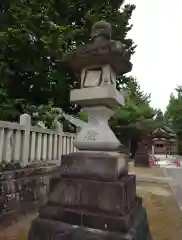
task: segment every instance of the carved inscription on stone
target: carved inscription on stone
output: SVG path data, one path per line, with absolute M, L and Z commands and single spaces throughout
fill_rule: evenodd
M 97 116 L 91 115 L 93 116 L 89 116 L 89 123 L 96 125 L 100 124 L 99 123 Z
M 84 138 L 84 140 L 96 140 L 98 133 L 95 131 L 91 130 L 90 132 L 89 130 Z

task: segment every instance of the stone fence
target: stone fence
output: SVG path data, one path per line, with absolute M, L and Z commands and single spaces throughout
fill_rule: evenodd
M 12 214 L 22 213 L 35 207 L 45 201 L 49 192 L 50 179 L 55 175 L 59 173 L 58 169 L 61 162 L 61 155 L 77 151 L 72 144 L 75 137 L 75 134 L 63 132 L 61 127 L 54 130 L 47 129 L 43 129 L 39 127 L 31 126 L 31 117 L 26 114 L 20 115 L 20 123 L 15 123 L 0 121 L 0 222 L 5 219 L 9 219 L 12 220 Z
M 75 137 L 75 134 L 62 132 L 62 128 L 61 127 L 54 130 L 47 129 L 43 129 L 39 127 L 31 126 L 31 118 L 28 114 L 24 114 L 20 116 L 20 123 L 15 123 L 0 121 L 0 166 L 3 163 L 11 163 L 9 162 L 19 163 L 23 166 L 29 165 L 33 163 L 41 162 L 46 163 L 60 163 L 61 158 L 61 154 L 68 154 L 76 151 L 73 145 L 73 141 Z

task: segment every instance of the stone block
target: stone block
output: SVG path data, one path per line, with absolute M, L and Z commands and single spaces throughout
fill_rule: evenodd
M 114 111 L 109 108 L 105 106 L 95 106 L 90 107 L 86 107 L 82 108 L 82 110 L 88 117 L 88 123 L 84 123 L 83 126 L 73 142 L 74 146 L 78 149 L 82 151 L 98 151 L 102 152 L 109 151 L 118 151 L 121 146 L 120 142 L 115 135 L 108 125 L 108 121 L 110 118 L 114 113 Z
M 68 155 L 63 155 L 62 158 L 62 163 L 60 169 L 60 173 L 62 177 L 73 177 L 77 178 L 96 179 L 109 180 L 107 181 L 113 180 L 117 180 L 121 178 L 121 176 L 126 175 L 128 172 L 128 168 L 126 160 L 124 156 L 125 155 L 118 154 L 118 156 L 112 156 L 111 154 L 102 152 L 75 152 L 77 153 L 72 153 Z
M 32 222 L 30 232 L 29 230 L 28 240 L 66 240 L 71 239 L 72 234 L 74 229 L 73 226 L 70 225 L 65 223 L 52 221 L 52 220 L 37 218 Z
M 133 220 L 127 233 L 123 233 L 117 232 L 107 231 L 107 229 L 101 230 L 83 227 L 81 226 L 78 227 L 65 223 L 48 219 L 42 218 L 35 219 L 32 223 L 30 231 L 28 240 L 51 240 L 49 239 L 56 240 L 97 240 L 152 240 L 152 238 L 148 224 L 146 209 L 141 206 L 135 214 Z
M 145 145 L 144 143 L 140 142 L 137 150 L 135 156 L 134 160 L 135 162 L 135 166 L 140 167 L 150 167 L 150 162 L 148 149 Z
M 79 89 L 75 89 L 71 90 L 70 96 L 70 100 L 79 105 L 88 107 L 89 106 L 106 106 L 112 109 L 114 109 L 119 105 L 124 105 L 124 94 L 120 92 L 117 91 L 114 85 L 111 84 L 100 87 L 85 88 Z
M 136 182 L 135 175 L 128 175 L 123 177 L 121 181 L 113 182 L 107 182 L 94 180 L 74 179 L 61 179 L 54 190 L 50 195 L 48 200 L 51 205 L 59 205 L 65 207 L 83 208 L 84 209 L 95 210 L 107 212 L 114 213 L 118 215 L 124 214 L 128 209 L 132 208 L 135 202 L 136 190 Z
M 78 209 L 64 208 L 57 206 L 45 205 L 47 206 L 42 207 L 39 212 L 39 217 L 41 218 L 53 220 L 71 224 L 72 225 L 87 227 L 96 229 L 113 231 L 126 232 L 129 228 L 130 227 L 133 215 L 133 211 L 130 213 L 126 214 L 123 216 L 118 216 L 118 215 L 102 213 L 102 212 L 89 211 Z

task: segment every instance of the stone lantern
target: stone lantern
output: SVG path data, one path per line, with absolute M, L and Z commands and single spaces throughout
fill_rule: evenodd
M 120 153 L 121 146 L 120 142 L 110 128 L 108 124 L 108 120 L 113 114 L 117 107 L 124 105 L 124 94 L 116 89 L 116 77 L 130 71 L 132 67 L 132 65 L 129 60 L 129 54 L 125 51 L 124 46 L 120 41 L 115 41 L 111 39 L 111 25 L 104 21 L 100 21 L 93 24 L 91 35 L 91 42 L 65 55 L 63 61 L 65 61 L 80 75 L 81 83 L 81 88 L 71 90 L 70 97 L 71 101 L 81 106 L 83 111 L 88 117 L 88 124 L 84 124 L 84 127 L 78 133 L 73 145 L 79 150 L 79 152 L 64 156 L 62 156 L 62 167 L 61 174 L 65 176 L 73 174 L 82 177 L 86 175 L 91 176 L 96 176 L 100 178 L 111 176 L 123 175 L 127 170 L 127 162 L 125 159 L 125 154 Z M 108 160 L 108 164 L 106 163 L 106 159 Z M 68 169 L 68 161 L 70 165 Z
M 108 120 L 112 115 L 117 106 L 124 105 L 124 97 L 122 92 L 118 92 L 116 88 L 116 77 L 130 71 L 132 66 L 130 62 L 128 53 L 124 50 L 124 46 L 121 42 L 111 40 L 111 25 L 104 21 L 99 21 L 94 24 L 92 30 L 90 43 L 67 54 L 64 58 L 81 77 L 81 88 L 72 90 L 70 94 L 71 101 L 82 106 L 82 111 L 88 115 L 88 124 L 85 125 L 78 134 L 73 145 L 80 151 L 67 155 L 63 155 L 60 170 L 60 177 L 53 178 L 51 182 L 51 192 L 47 204 L 41 207 L 38 218 L 33 222 L 29 235 L 29 240 L 46 240 L 50 239 L 57 240 L 77 239 L 82 240 L 91 239 L 95 240 L 99 239 L 138 240 L 148 240 L 150 233 L 148 228 L 147 217 L 145 209 L 142 205 L 142 199 L 136 196 L 136 176 L 128 173 L 127 165 L 123 154 L 118 151 L 121 145 L 119 141 L 111 130 L 108 124 Z
M 88 125 L 80 131 L 74 143 L 76 148 L 80 150 L 93 151 L 117 151 L 121 145 L 119 141 L 111 130 L 108 124 L 108 120 L 113 114 L 117 106 L 124 105 L 124 95 L 116 89 L 116 77 L 130 71 L 132 66 L 130 62 L 128 53 L 124 49 L 124 45 L 120 42 L 111 40 L 111 25 L 104 21 L 98 21 L 93 26 L 91 36 L 91 43 L 67 55 L 66 58 L 68 62 L 76 72 L 80 73 L 81 77 L 81 89 L 75 89 L 71 91 L 70 100 L 78 105 L 82 106 L 82 111 L 86 113 L 88 117 Z

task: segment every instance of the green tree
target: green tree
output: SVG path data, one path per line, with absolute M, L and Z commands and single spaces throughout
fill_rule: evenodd
M 6 90 L 4 89 L 0 89 L 0 120 L 2 120 L 7 121 L 5 120 L 11 121 L 15 121 L 19 118 L 20 114 L 19 107 L 20 109 L 21 103 L 21 99 L 18 100 L 18 99 L 13 100 L 8 98 L 8 95 Z
M 26 112 L 35 117 L 35 122 L 42 119 L 48 127 L 54 122 L 52 109 L 58 107 L 67 113 L 76 114 L 80 109 L 69 102 L 69 93 L 72 88 L 79 87 L 79 76 L 76 76 L 70 67 L 61 61 L 62 57 L 64 53 L 88 42 L 89 40 L 91 28 L 94 22 L 102 19 L 111 23 L 113 28 L 112 34 L 112 38 L 123 42 L 130 54 L 134 53 L 136 47 L 132 39 L 127 39 L 127 34 L 133 26 L 128 24 L 135 6 L 130 4 L 124 5 L 124 0 L 67 0 L 69 1 L 61 0 L 6 0 L 1 3 L 0 7 L 1 11 L 0 18 L 1 22 L 0 31 L 0 87 L 2 91 L 3 100 L 1 102 L 2 118 L 5 120 L 11 120 L 11 115 L 15 121 L 19 114 Z M 137 139 L 139 135 L 149 132 L 149 126 L 153 126 L 152 120 L 154 112 L 150 105 L 150 95 L 144 93 L 135 79 L 131 77 L 119 76 L 117 79 L 117 87 L 123 90 L 126 96 L 126 105 L 122 108 L 118 108 L 115 115 L 111 120 L 111 124 L 114 130 L 122 140 L 124 135 L 126 139 Z M 36 116 L 37 109 L 39 112 Z
M 181 115 L 182 109 L 182 86 L 177 86 L 177 87 L 175 90 L 176 94 L 171 94 L 170 99 L 168 105 L 166 109 L 165 116 L 168 126 L 172 128 L 176 134 L 178 139 L 178 150 L 179 154 L 182 154 L 182 113 Z
M 111 120 L 111 125 L 117 136 L 121 141 L 124 145 L 129 146 L 132 157 L 134 156 L 137 149 L 137 142 L 141 136 L 145 136 L 151 133 L 156 126 L 154 118 L 155 114 L 155 110 L 151 108 L 150 103 L 150 95 L 146 94 L 142 91 L 140 86 L 136 79 L 130 77 L 127 85 L 123 89 L 125 96 L 125 105 L 117 109 L 116 113 Z
M 1 61 L 0 68 L 1 88 L 7 88 L 8 98 L 13 99 L 24 99 L 29 104 L 33 104 L 38 105 L 43 104 L 47 104 L 49 100 L 57 97 L 55 92 L 58 76 L 62 78 L 58 71 L 63 50 L 65 47 L 65 39 L 69 31 L 69 26 L 59 26 L 52 23 L 50 17 L 57 12 L 52 13 L 52 9 L 50 5 L 49 1 L 43 3 L 43 1 L 12 1 L 8 10 L 7 29 L 3 32 L 1 32 L 0 44 L 1 48 L 0 53 L 0 59 Z M 63 95 L 61 104 L 66 105 L 68 101 L 64 98 L 67 87 L 63 81 L 59 92 Z M 54 63 L 58 60 L 58 64 Z
M 54 0 L 12 0 L 10 1 L 6 0 L 0 6 L 2 14 L 0 16 L 1 24 L 0 31 L 0 88 L 6 90 L 7 98 L 16 101 L 20 99 L 28 105 L 47 105 L 52 100 L 54 107 L 60 107 L 66 112 L 75 114 L 80 109 L 69 102 L 69 93 L 71 89 L 79 86 L 79 76 L 75 76 L 74 72 L 65 64 L 61 62 L 62 55 L 67 51 L 73 49 L 77 46 L 84 44 L 88 42 L 92 24 L 98 20 L 104 19 L 111 23 L 113 27 L 113 39 L 120 40 L 125 44 L 128 51 L 133 55 L 135 46 L 132 40 L 127 38 L 127 32 L 133 27 L 128 23 L 135 6 L 129 4 L 124 6 L 124 0 L 67 0 L 69 1 L 62 0 L 58 1 Z M 128 78 L 122 76 L 117 79 L 118 86 L 128 82 Z M 22 114 L 23 108 L 19 107 L 18 111 Z
M 157 109 L 156 111 L 155 120 L 159 122 L 164 123 L 164 120 L 165 122 L 163 111 L 162 113 L 161 109 Z

